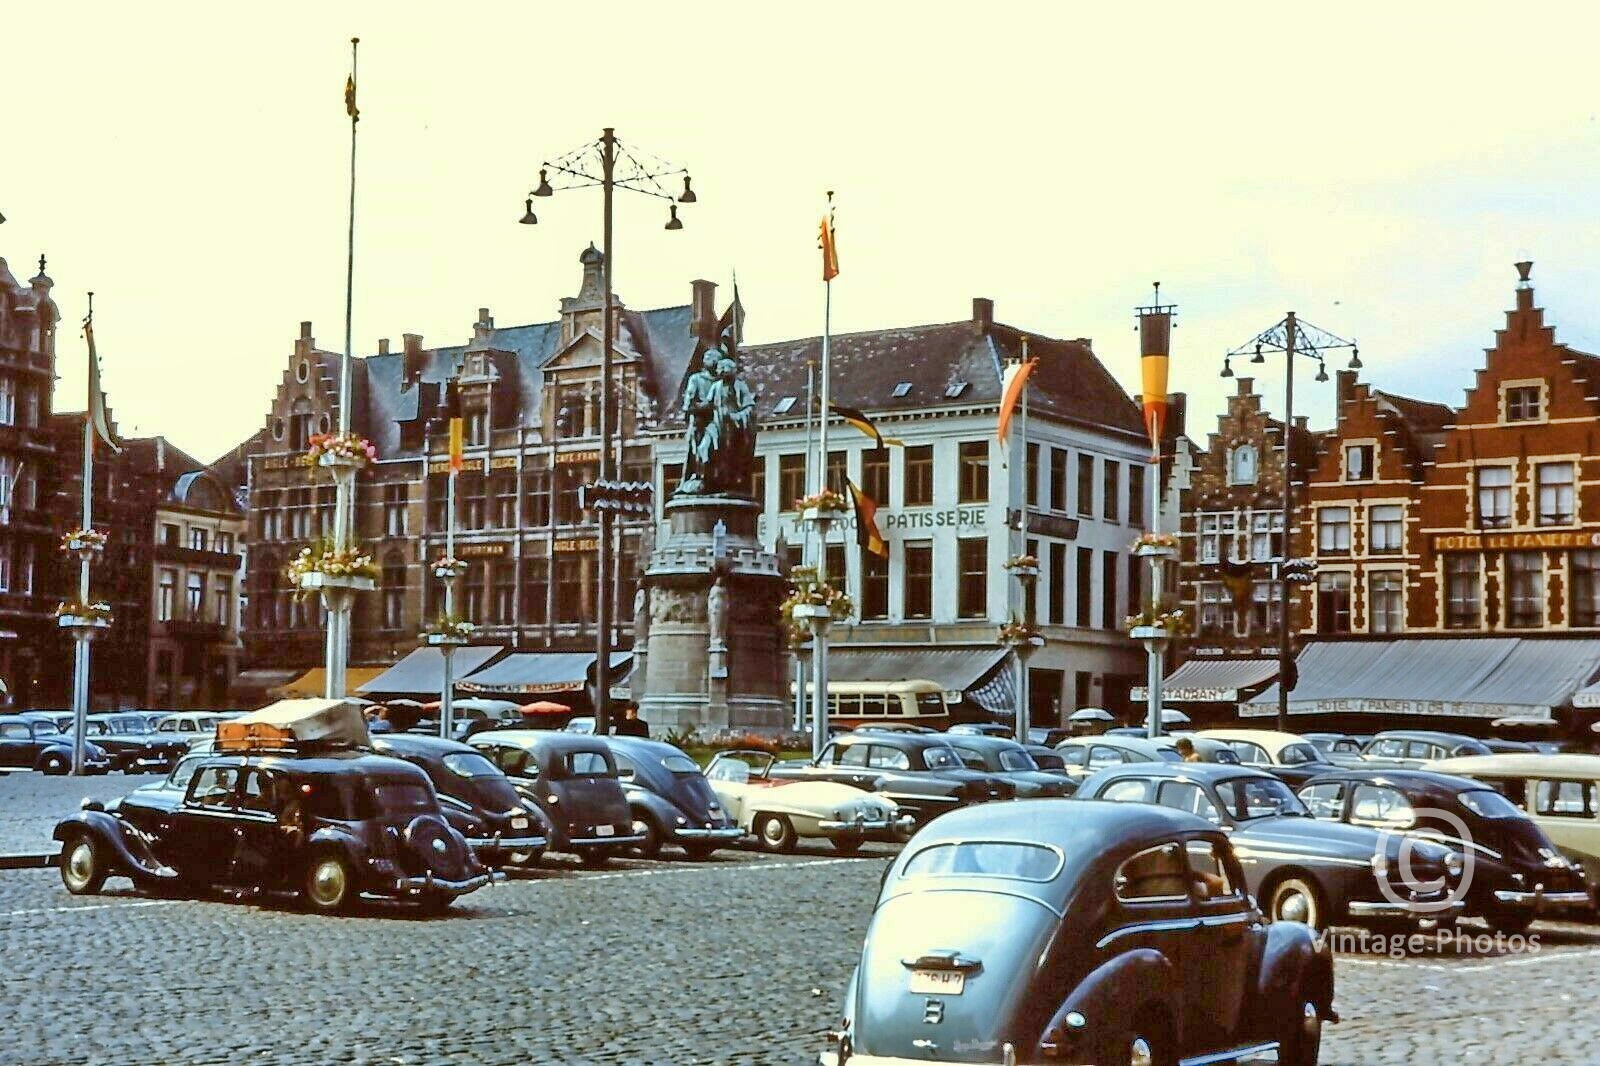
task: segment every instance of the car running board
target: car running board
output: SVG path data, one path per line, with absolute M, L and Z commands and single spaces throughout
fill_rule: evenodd
M 1209 1066 L 1220 1063 L 1235 1063 L 1270 1052 L 1277 1053 L 1280 1049 L 1280 1041 L 1268 1041 L 1257 1044 L 1180 1059 L 1179 1066 Z

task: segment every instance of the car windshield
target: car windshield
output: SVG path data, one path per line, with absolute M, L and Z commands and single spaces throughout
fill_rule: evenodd
M 1175 748 L 1163 746 L 1157 749 L 1157 756 L 1160 761 L 1171 762 L 1179 762 L 1183 761 L 1183 757 L 1177 752 Z
M 1060 870 L 1063 862 L 1061 855 L 1053 849 L 1038 844 L 1011 842 L 973 841 L 935 844 L 918 851 L 904 866 L 901 876 L 907 878 L 924 877 L 971 876 L 1005 877 L 1040 882 L 1051 881 Z
M 166 783 L 167 787 L 186 792 L 189 784 L 200 765 L 208 756 L 192 756 L 181 759 L 174 767 L 170 773 Z
M 110 733 L 126 735 L 148 732 L 148 723 L 143 719 L 131 718 L 116 718 L 108 720 L 106 724 Z
M 455 752 L 444 755 L 442 761 L 444 766 L 453 773 L 463 778 L 500 777 L 501 773 L 484 757 L 478 753 Z
M 1032 756 L 1024 750 L 1016 749 L 1002 749 L 999 753 L 999 760 L 1002 769 L 1009 771 L 1036 770 L 1040 768 Z
M 1307 743 L 1296 743 L 1285 746 L 1279 753 L 1279 762 L 1283 765 L 1296 765 L 1321 761 L 1319 753 L 1313 746 Z
M 1282 815 L 1309 816 L 1309 812 L 1284 782 L 1275 778 L 1231 778 L 1217 784 L 1218 795 L 1230 816 L 1239 821 Z
M 1492 819 L 1508 819 L 1527 818 L 1526 814 L 1498 792 L 1488 789 L 1475 789 L 1459 793 L 1460 802 L 1469 810 L 1481 817 Z
M 671 773 L 680 774 L 696 775 L 700 773 L 700 769 L 694 761 L 683 755 L 673 754 L 664 757 L 661 761 L 662 765 Z
M 379 812 L 386 815 L 406 816 L 435 812 L 436 802 L 427 787 L 415 781 L 392 779 L 379 779 L 371 783 L 372 792 Z
M 963 767 L 962 761 L 953 749 L 947 746 L 931 746 L 923 750 L 923 762 L 927 769 L 934 770 L 940 770 L 959 769 Z

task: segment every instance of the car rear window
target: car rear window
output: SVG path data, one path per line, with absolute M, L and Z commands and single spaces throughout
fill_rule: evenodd
M 923 752 L 923 761 L 926 768 L 932 770 L 959 769 L 963 767 L 963 762 L 949 746 L 929 746 Z
M 578 751 L 569 753 L 564 758 L 567 771 L 570 776 L 581 776 L 602 777 L 610 775 L 611 769 L 604 755 L 597 752 Z
M 930 845 L 917 852 L 904 866 L 901 877 L 933 877 L 966 876 L 1001 877 L 1048 883 L 1060 871 L 1063 860 L 1059 852 L 1043 845 L 1015 842 L 971 841 Z
M 1002 749 L 999 753 L 999 758 L 1002 769 L 1010 771 L 1022 771 L 1035 770 L 1039 768 L 1030 754 L 1024 750 L 1014 749 Z
M 661 760 L 664 767 L 670 772 L 677 774 L 697 774 L 701 771 L 694 761 L 683 755 L 674 754 L 666 756 Z
M 1284 747 L 1279 754 L 1279 760 L 1282 765 L 1290 766 L 1321 761 L 1316 749 L 1311 744 L 1291 744 Z
M 1498 792 L 1488 789 L 1467 790 L 1459 794 L 1460 801 L 1467 809 L 1484 818 L 1498 819 L 1526 817 L 1525 813 Z
M 481 755 L 476 753 L 454 752 L 445 755 L 442 760 L 444 766 L 455 775 L 465 778 L 498 777 L 502 774 L 494 765 Z

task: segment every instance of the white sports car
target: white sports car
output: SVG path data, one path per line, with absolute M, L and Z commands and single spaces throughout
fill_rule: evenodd
M 854 854 L 866 840 L 901 841 L 909 838 L 913 827 L 912 816 L 901 814 L 894 800 L 835 782 L 770 778 L 769 773 L 776 756 L 760 750 L 738 750 L 719 753 L 705 770 L 707 778 L 731 820 L 755 836 L 762 850 L 786 853 L 793 851 L 798 838 L 825 838 L 842 854 Z

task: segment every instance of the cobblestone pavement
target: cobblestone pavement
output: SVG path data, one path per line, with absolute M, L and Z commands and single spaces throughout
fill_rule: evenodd
M 659 1063 L 796 1064 L 814 1061 L 860 943 L 889 848 L 876 846 L 872 857 L 841 860 L 823 847 L 782 859 L 741 852 L 723 853 L 708 863 L 626 861 L 597 872 L 566 864 L 465 897 L 447 918 L 423 919 L 396 908 L 338 920 L 302 914 L 289 905 L 141 898 L 114 879 L 103 897 L 70 898 L 53 870 L 0 873 L 0 1064 L 210 1064 Z M 1589 1008 L 1600 955 L 1600 930 L 1541 922 L 1539 952 L 1495 957 L 1431 949 L 1395 960 L 1380 951 L 1340 957 L 1338 1005 L 1346 1020 L 1326 1031 L 1324 1064 L 1600 1062 L 1600 1018 Z
M 103 801 L 122 796 L 142 784 L 159 780 L 161 775 L 147 774 L 126 775 L 118 773 L 80 778 L 49 776 L 33 771 L 0 774 L 0 855 L 52 851 L 58 846 L 50 836 L 59 820 L 77 809 L 82 799 L 88 797 Z

